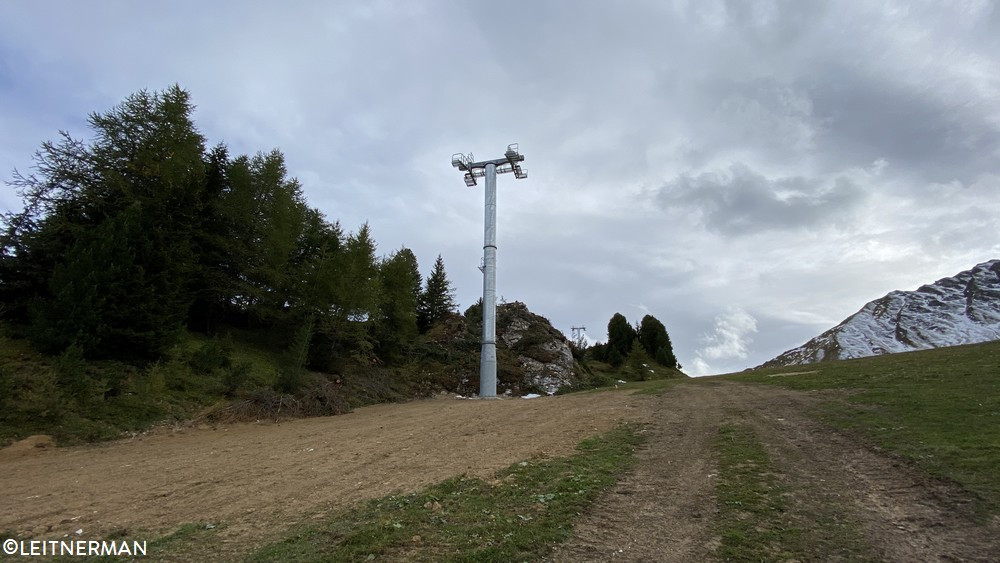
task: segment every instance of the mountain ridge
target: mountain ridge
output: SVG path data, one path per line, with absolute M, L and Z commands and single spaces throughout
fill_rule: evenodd
M 913 291 L 893 291 L 864 305 L 858 312 L 799 347 L 791 349 L 762 364 L 758 368 L 798 365 L 982 342 L 1000 339 L 1000 258 L 978 264 L 972 268 L 921 286 Z

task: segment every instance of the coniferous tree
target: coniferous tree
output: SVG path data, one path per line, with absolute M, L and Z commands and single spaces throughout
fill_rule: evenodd
M 233 274 L 233 296 L 229 299 L 253 319 L 266 325 L 279 321 L 283 317 L 290 297 L 294 300 L 294 293 L 300 289 L 300 278 L 293 264 L 304 232 L 309 223 L 310 211 L 303 199 L 300 186 L 296 180 L 287 178 L 283 155 L 278 150 L 265 154 L 260 153 L 251 158 L 242 155 L 230 161 L 226 171 L 227 187 L 219 202 L 224 216 L 220 219 L 229 229 L 229 260 L 232 265 L 229 269 Z
M 608 347 L 606 343 L 596 343 L 587 348 L 587 355 L 594 360 L 607 362 L 608 358 Z
M 649 368 L 648 365 L 650 361 L 649 356 L 637 337 L 630 347 L 630 351 L 625 362 L 625 370 L 628 374 L 630 378 L 641 381 L 648 379 Z
M 608 326 L 608 363 L 616 367 L 620 366 L 631 350 L 633 340 L 636 338 L 636 331 L 624 316 L 619 313 L 615 313 L 610 320 Z
M 171 305 L 175 300 L 168 294 L 160 295 L 156 283 L 147 278 L 144 265 L 155 259 L 157 248 L 142 235 L 145 228 L 139 208 L 135 208 L 103 223 L 99 227 L 85 232 L 69 250 L 66 260 L 56 267 L 49 282 L 51 296 L 33 302 L 30 334 L 37 345 L 48 352 L 57 353 L 75 344 L 86 354 L 93 357 L 128 359 L 153 359 L 170 344 L 184 320 L 184 309 Z
M 658 349 L 654 357 L 656 362 L 666 367 L 670 367 L 676 369 L 681 369 L 680 365 L 672 351 L 671 346 L 665 346 Z
M 196 266 L 190 280 L 192 299 L 187 322 L 190 329 L 211 334 L 224 319 L 238 276 L 232 260 L 230 238 L 231 228 L 225 220 L 225 210 L 222 204 L 222 195 L 228 189 L 227 170 L 229 160 L 227 148 L 220 143 L 209 152 L 205 168 L 205 184 L 201 199 L 202 215 L 192 240 L 193 249 L 196 259 Z
M 342 353 L 348 353 L 358 359 L 368 360 L 374 349 L 370 331 L 373 324 L 378 304 L 378 266 L 375 254 L 376 247 L 371 235 L 369 226 L 365 222 L 358 231 L 347 236 L 343 252 L 339 254 L 336 264 L 337 280 L 331 305 L 333 312 L 331 316 L 335 347 Z
M 376 247 L 369 226 L 365 222 L 358 231 L 347 236 L 340 270 L 339 305 L 349 319 L 362 322 L 369 320 L 375 310 L 377 303 L 378 277 L 378 263 L 375 255 Z
M 133 357 L 154 357 L 166 343 L 166 335 L 184 318 L 192 298 L 190 275 L 196 268 L 192 241 L 203 209 L 201 196 L 204 186 L 204 141 L 189 117 L 193 109 L 188 93 L 175 86 L 161 93 L 138 92 L 105 114 L 92 114 L 89 121 L 95 140 L 87 145 L 64 134 L 61 143 L 45 143 L 35 157 L 37 175 L 14 177 L 26 205 L 21 213 L 5 217 L 2 276 L 15 283 L 3 300 L 16 296 L 33 311 L 31 333 L 39 345 L 52 350 L 78 342 L 86 355 Z M 60 304 L 75 306 L 73 313 L 59 319 Z M 94 285 L 89 288 L 80 287 L 86 275 Z
M 483 302 L 481 296 L 476 302 L 467 308 L 463 315 L 465 317 L 468 329 L 470 334 L 479 335 L 481 334 L 483 321 Z
M 417 260 L 412 251 L 404 247 L 382 262 L 379 268 L 380 291 L 379 316 L 376 327 L 377 352 L 381 358 L 389 360 L 397 358 L 404 347 L 411 343 L 418 333 L 417 320 L 417 303 L 420 295 L 421 281 Z
M 425 289 L 421 294 L 418 306 L 418 326 L 421 332 L 425 332 L 448 313 L 453 312 L 456 307 L 454 300 L 454 292 L 445 272 L 442 256 L 438 255 L 431 273 L 427 280 Z
M 343 324 L 342 310 L 337 307 L 342 284 L 340 277 L 342 268 L 345 238 L 339 223 L 328 223 L 319 211 L 311 208 L 306 214 L 306 218 L 292 262 L 299 285 L 292 307 L 295 313 L 292 319 L 311 319 L 312 332 L 307 353 L 307 366 L 319 371 L 332 371 L 338 352 L 337 345 L 340 325 Z
M 607 350 L 606 358 L 607 363 L 614 367 L 618 367 L 622 365 L 624 361 L 623 357 L 618 350 L 618 348 L 609 346 Z
M 663 323 L 651 315 L 646 314 L 641 321 L 638 335 L 640 342 L 647 353 L 658 363 L 666 367 L 677 368 L 677 362 L 668 333 Z

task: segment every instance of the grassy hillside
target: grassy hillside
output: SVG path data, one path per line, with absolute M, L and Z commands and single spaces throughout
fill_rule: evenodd
M 283 351 L 260 339 L 259 334 L 234 330 L 221 339 L 186 332 L 160 361 L 141 366 L 112 361 L 87 361 L 71 350 L 55 358 L 35 351 L 26 340 L 11 337 L 0 330 L 0 447 L 31 434 L 51 434 L 59 445 L 111 439 L 147 429 L 156 424 L 176 424 L 200 418 L 237 420 L 273 417 L 277 411 L 290 415 L 314 415 L 337 414 L 361 405 L 402 399 L 419 390 L 412 374 L 397 374 L 395 370 L 360 368 L 347 375 L 323 374 L 288 370 Z
M 912 460 L 929 473 L 958 483 L 981 499 L 980 510 L 991 513 L 1000 513 L 1000 406 L 1000 342 L 987 343 L 811 365 L 765 369 L 721 377 L 738 381 L 775 385 L 801 390 L 840 390 L 844 399 L 827 402 L 820 412 L 824 418 L 840 427 L 861 432 L 880 446 Z

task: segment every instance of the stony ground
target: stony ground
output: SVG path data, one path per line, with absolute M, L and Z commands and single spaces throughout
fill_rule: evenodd
M 0 452 L 0 529 L 47 539 L 83 529 L 83 537 L 93 538 L 122 529 L 162 534 L 190 522 L 219 523 L 222 558 L 235 557 L 282 535 L 289 525 L 368 499 L 395 492 L 412 491 L 461 473 L 486 477 L 499 468 L 528 457 L 568 455 L 581 438 L 606 431 L 622 420 L 644 420 L 649 438 L 637 466 L 580 521 L 570 542 L 555 550 L 555 561 L 711 561 L 719 541 L 714 528 L 716 462 L 711 445 L 720 425 L 735 419 L 751 425 L 776 463 L 791 498 L 790 509 L 808 529 L 815 514 L 857 524 L 863 545 L 846 557 L 894 561 L 1000 561 L 1000 523 L 975 524 L 968 515 L 969 497 L 952 486 L 923 476 L 911 466 L 848 435 L 831 430 L 806 414 L 819 396 L 769 387 L 719 383 L 691 383 L 675 386 L 660 396 L 638 396 L 622 391 L 522 400 L 472 401 L 446 398 L 364 408 L 340 417 L 207 428 L 168 429 L 117 443 L 66 449 L 45 448 L 38 438 Z M 831 560 L 818 552 L 816 560 Z

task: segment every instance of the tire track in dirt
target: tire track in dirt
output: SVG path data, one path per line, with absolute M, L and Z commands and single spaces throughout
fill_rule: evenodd
M 553 561 L 712 561 L 719 539 L 713 536 L 715 507 L 713 474 L 718 470 L 711 443 L 721 424 L 733 421 L 750 423 L 781 472 L 779 477 L 791 496 L 787 516 L 817 542 L 809 560 L 838 561 L 852 560 L 1000 562 L 1000 526 L 996 519 L 985 525 L 976 524 L 968 509 L 971 497 L 955 485 L 930 478 L 909 464 L 854 437 L 821 424 L 807 413 L 821 401 L 835 399 L 829 394 L 798 392 L 770 386 L 696 381 L 670 388 L 652 404 L 646 448 L 640 452 L 638 466 L 595 504 L 595 508 L 575 525 L 573 537 L 553 552 Z
M 1000 562 L 1000 528 L 995 521 L 984 525 L 976 523 L 970 509 L 972 497 L 954 484 L 930 477 L 908 462 L 878 449 L 863 438 L 832 430 L 805 413 L 818 401 L 807 394 L 778 389 L 744 386 L 741 390 L 752 424 L 791 487 L 800 494 L 793 500 L 805 513 L 833 512 L 856 522 L 871 553 L 880 560 L 905 562 L 920 561 Z M 832 546 L 838 538 L 829 538 Z
M 714 549 L 711 527 L 715 510 L 712 475 L 716 470 L 716 462 L 711 450 L 711 442 L 717 431 L 723 408 L 730 403 L 730 397 L 723 393 L 706 392 L 702 385 L 687 385 L 674 386 L 649 405 L 651 422 L 646 429 L 647 442 L 638 455 L 640 461 L 631 473 L 597 501 L 597 508 L 574 526 L 573 538 L 555 551 L 551 559 L 556 562 L 599 561 L 619 560 L 626 561 L 688 562 L 709 560 Z

